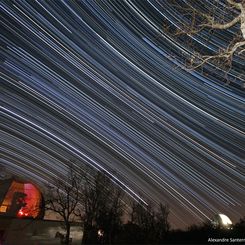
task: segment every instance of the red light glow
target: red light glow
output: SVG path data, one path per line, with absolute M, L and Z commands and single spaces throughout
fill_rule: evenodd
M 22 202 L 23 203 L 22 207 L 14 214 L 18 217 L 21 218 L 25 217 L 36 218 L 38 215 L 40 211 L 40 205 L 41 199 L 42 197 L 40 192 L 33 184 L 29 183 L 25 183 L 21 182 L 13 181 L 10 186 L 6 195 L 3 201 L 2 206 L 0 204 L 0 211 L 3 210 L 2 212 L 7 213 L 9 209 L 10 210 L 13 205 L 21 206 Z M 22 193 L 22 196 L 18 197 L 15 201 L 14 198 L 16 193 Z
M 22 209 L 20 210 L 19 211 L 17 216 L 20 217 L 24 217 L 22 216 L 28 217 L 29 215 L 26 211 L 25 213 Z

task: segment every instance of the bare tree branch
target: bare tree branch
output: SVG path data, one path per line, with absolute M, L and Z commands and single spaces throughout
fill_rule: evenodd
M 240 1 L 240 2 L 232 0 L 226 0 L 226 5 L 224 5 L 224 13 L 227 12 L 227 16 L 232 18 L 228 23 L 225 19 L 226 16 L 221 17 L 215 10 L 211 9 L 207 13 L 186 2 L 171 1 L 170 5 L 178 11 L 182 17 L 180 23 L 174 27 L 167 27 L 166 22 L 164 26 L 164 31 L 171 34 L 175 38 L 189 46 L 190 55 L 184 54 L 186 58 L 185 64 L 188 70 L 198 69 L 202 72 L 205 65 L 209 64 L 223 72 L 225 79 L 229 81 L 228 74 L 229 72 L 233 72 L 234 57 L 244 59 L 245 45 L 245 0 Z M 234 34 L 234 39 L 230 41 L 227 41 L 227 47 L 223 47 L 216 51 L 211 51 L 205 48 L 202 50 L 198 49 L 200 43 L 197 43 L 196 39 L 190 38 L 198 34 L 200 38 L 207 37 L 206 41 L 207 45 L 214 34 L 214 30 L 226 30 L 236 25 L 240 27 L 236 34 L 233 29 Z M 243 63 L 238 63 L 240 67 Z M 206 30 L 210 30 L 209 34 Z M 184 35 L 186 38 L 180 37 Z
M 228 63 L 226 64 L 231 64 L 234 53 L 240 48 L 243 47 L 245 48 L 245 41 L 235 43 L 233 46 L 227 48 L 227 50 L 221 52 L 215 55 L 206 55 L 199 57 L 193 57 L 191 60 L 191 68 L 196 69 L 199 67 L 203 66 L 206 63 L 212 60 L 223 59 Z M 245 51 L 244 50 L 244 49 L 238 52 L 238 54 L 240 54 Z M 199 60 L 200 62 L 200 63 L 196 65 L 195 65 Z M 198 60 L 195 60 L 196 59 Z
M 239 15 L 231 21 L 227 23 L 223 24 L 219 23 L 216 23 L 212 17 L 208 18 L 207 17 L 208 23 L 201 24 L 198 26 L 202 27 L 205 27 L 214 29 L 218 29 L 222 30 L 227 29 L 231 27 L 239 22 L 241 18 L 241 15 Z

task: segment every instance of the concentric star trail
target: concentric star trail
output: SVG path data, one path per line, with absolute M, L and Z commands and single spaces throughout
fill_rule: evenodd
M 149 0 L 125 1 L 112 0 L 108 1 L 14 1 L 2 0 L 0 4 L 1 8 L 1 88 L 0 92 L 1 108 L 1 158 L 0 165 L 13 173 L 34 180 L 42 185 L 67 172 L 66 163 L 74 159 L 77 166 L 83 168 L 86 164 L 105 171 L 121 184 L 125 190 L 136 199 L 140 196 L 146 201 L 168 203 L 171 210 L 171 219 L 173 226 L 182 227 L 210 218 L 217 212 L 224 213 L 236 221 L 245 214 L 245 99 L 243 86 L 244 82 L 239 76 L 245 69 L 244 60 L 236 59 L 235 67 L 229 72 L 235 81 L 226 87 L 219 79 L 218 73 L 207 76 L 196 71 L 188 71 L 180 68 L 183 64 L 183 59 L 192 51 L 161 31 L 163 20 L 172 25 L 178 26 L 179 12 L 166 1 Z M 223 46 L 226 39 L 237 30 L 235 25 L 232 30 L 215 33 L 211 41 L 207 43 L 204 35 L 195 37 L 199 46 L 212 50 Z M 213 1 L 206 1 L 203 8 L 212 8 Z

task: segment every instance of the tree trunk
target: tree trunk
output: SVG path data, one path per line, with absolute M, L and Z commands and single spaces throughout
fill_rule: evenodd
M 64 244 L 69 244 L 70 234 L 70 224 L 68 221 L 66 224 L 66 232 Z
M 84 225 L 83 236 L 81 245 L 82 244 L 90 244 L 92 245 L 99 244 L 98 241 L 98 237 L 96 228 L 90 225 Z
M 88 244 L 89 242 L 89 234 L 91 230 L 91 226 L 85 223 L 83 227 L 83 231 L 82 244 Z

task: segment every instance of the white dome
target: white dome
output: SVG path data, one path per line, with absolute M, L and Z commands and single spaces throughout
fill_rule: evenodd
M 224 214 L 218 214 L 216 215 L 215 215 L 213 220 L 212 222 L 215 228 L 216 227 L 221 227 L 225 228 L 230 229 L 232 225 L 232 222 L 228 216 Z
M 227 226 L 228 225 L 232 225 L 232 223 L 228 216 L 227 216 L 223 214 L 219 214 L 219 216 L 223 225 Z

